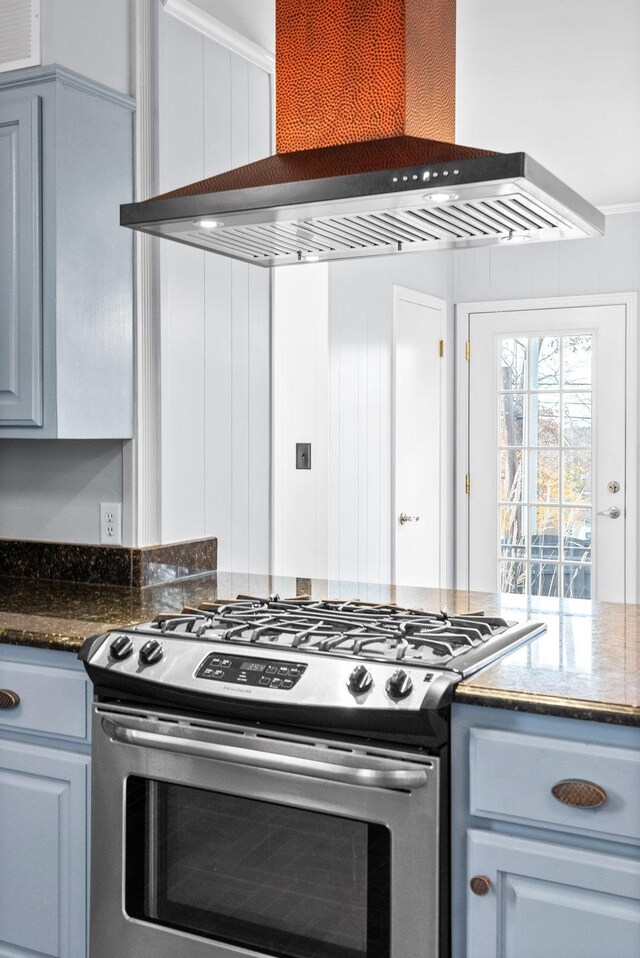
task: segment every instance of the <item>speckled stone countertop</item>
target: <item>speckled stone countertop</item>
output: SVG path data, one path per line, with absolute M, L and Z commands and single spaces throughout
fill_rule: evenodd
M 239 594 L 268 595 L 277 592 L 283 597 L 310 593 L 314 598 L 335 597 L 397 603 L 406 606 L 462 612 L 483 610 L 517 622 L 529 618 L 545 622 L 548 631 L 458 685 L 455 701 L 628 725 L 640 725 L 640 606 L 589 602 L 582 600 L 559 600 L 373 585 L 220 572 L 179 582 L 141 589 L 0 578 L 0 642 L 77 652 L 84 638 L 110 628 L 147 621 L 159 613 L 181 609 L 217 597 L 233 598 Z

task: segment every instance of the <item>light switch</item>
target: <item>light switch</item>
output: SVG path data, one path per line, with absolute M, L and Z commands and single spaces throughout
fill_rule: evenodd
M 296 469 L 311 469 L 311 443 L 296 443 Z

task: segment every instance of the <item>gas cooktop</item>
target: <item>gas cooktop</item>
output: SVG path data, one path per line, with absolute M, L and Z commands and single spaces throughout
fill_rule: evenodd
M 348 600 L 282 599 L 276 595 L 267 598 L 240 596 L 235 600 L 220 600 L 157 617 L 154 621 L 113 631 L 86 641 L 80 655 L 97 688 L 141 696 L 150 701 L 191 703 L 213 712 L 225 702 L 241 702 L 247 708 L 319 710 L 336 709 L 405 713 L 440 708 L 449 702 L 456 683 L 545 629 L 543 623 L 516 623 L 478 613 L 454 614 Z

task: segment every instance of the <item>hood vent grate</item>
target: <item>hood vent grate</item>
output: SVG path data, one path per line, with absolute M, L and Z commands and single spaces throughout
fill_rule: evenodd
M 209 229 L 187 230 L 181 235 L 173 232 L 173 238 L 229 256 L 265 266 L 284 265 L 319 256 L 323 259 L 357 257 L 375 253 L 430 249 L 510 241 L 579 237 L 582 232 L 545 204 L 520 191 L 506 197 L 499 196 L 482 199 L 402 207 L 390 210 L 383 207 L 368 212 L 297 219 L 284 219 L 264 224 L 232 225 Z

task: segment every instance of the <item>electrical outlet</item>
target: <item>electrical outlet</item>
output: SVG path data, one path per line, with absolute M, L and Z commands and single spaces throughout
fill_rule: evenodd
M 122 539 L 121 503 L 100 503 L 100 543 L 106 545 L 121 545 Z

